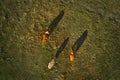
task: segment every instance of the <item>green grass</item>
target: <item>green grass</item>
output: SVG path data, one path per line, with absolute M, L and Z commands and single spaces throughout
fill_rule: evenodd
M 83 0 L 79 1 L 75 0 L 32 0 L 25 1 L 25 0 L 20 1 L 14 0 L 10 1 L 4 0 L 0 0 L 0 7 L 1 10 L 0 15 L 0 80 L 119 80 L 120 68 L 119 69 L 120 63 L 120 57 L 119 59 L 120 53 L 120 27 L 119 29 L 120 23 L 120 6 L 119 8 L 120 0 L 109 0 L 111 1 L 104 0 L 98 1 L 100 0 Z M 52 21 L 59 13 L 61 10 L 65 10 L 65 14 L 53 33 L 50 36 L 45 44 L 40 44 L 40 41 L 44 32 Z M 69 55 L 71 47 L 79 36 L 87 29 L 88 30 L 88 34 L 87 38 L 76 54 L 74 62 L 69 62 Z M 47 69 L 48 62 L 52 59 L 60 45 L 68 35 L 70 38 L 68 44 L 62 53 L 59 57 L 55 66 L 50 70 Z

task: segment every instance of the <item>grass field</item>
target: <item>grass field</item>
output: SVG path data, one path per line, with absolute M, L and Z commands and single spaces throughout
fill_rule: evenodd
M 0 15 L 0 80 L 120 80 L 120 23 L 120 0 L 20 0 L 0 0 L 0 10 L 1 8 Z M 62 19 L 57 26 L 54 31 L 49 37 L 45 44 L 41 44 L 40 42 L 45 31 L 48 27 L 52 21 L 63 9 L 65 13 Z M 71 47 L 79 36 L 86 30 L 88 30 L 88 36 L 83 44 L 76 53 L 75 60 L 72 62 L 69 61 L 69 55 Z M 50 70 L 47 68 L 48 62 L 52 59 L 56 52 L 59 47 L 66 37 L 71 37 L 66 47 L 57 60 L 55 66 Z

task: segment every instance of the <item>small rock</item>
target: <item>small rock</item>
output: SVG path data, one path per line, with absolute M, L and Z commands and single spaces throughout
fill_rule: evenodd
M 104 10 L 102 8 L 98 8 L 97 10 L 97 14 L 101 17 L 105 16 L 104 15 Z
M 87 5 L 86 10 L 87 12 L 94 13 L 96 11 L 94 9 L 88 6 Z
M 112 21 L 120 23 L 120 15 L 116 13 L 117 14 L 113 13 L 108 16 L 108 17 L 110 21 Z
M 70 0 L 70 3 L 74 3 L 74 0 Z

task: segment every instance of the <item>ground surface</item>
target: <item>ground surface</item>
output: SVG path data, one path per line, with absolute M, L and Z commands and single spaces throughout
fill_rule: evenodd
M 120 80 L 120 23 L 120 0 L 1 0 L 0 3 L 0 80 Z M 63 18 L 55 29 L 55 30 L 50 36 L 48 40 L 45 44 L 41 44 L 40 41 L 44 32 L 52 21 L 59 13 L 62 10 L 64 10 L 65 14 Z M 75 41 L 85 30 L 88 30 L 88 34 L 87 38 L 76 54 L 74 62 L 69 62 L 69 55 L 71 46 L 73 45 Z M 52 58 L 55 54 L 58 48 L 63 41 L 68 36 L 71 38 L 68 44 L 57 60 L 56 65 L 50 70 L 48 70 L 47 65 Z

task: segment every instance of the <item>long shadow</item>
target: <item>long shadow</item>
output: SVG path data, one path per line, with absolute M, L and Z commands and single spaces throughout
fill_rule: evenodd
M 87 30 L 85 31 L 84 31 L 82 35 L 81 34 L 80 38 L 78 38 L 72 47 L 73 52 L 76 53 L 77 51 L 81 46 L 85 40 L 87 36 L 88 32 Z
M 62 18 L 64 14 L 64 11 L 61 11 L 59 14 L 52 22 L 49 26 L 48 29 L 49 33 L 53 32 L 53 31 L 58 24 Z
M 59 58 L 58 57 L 65 47 L 69 40 L 69 37 L 67 37 L 61 45 L 57 51 L 57 52 L 55 56 L 55 58 Z

